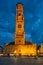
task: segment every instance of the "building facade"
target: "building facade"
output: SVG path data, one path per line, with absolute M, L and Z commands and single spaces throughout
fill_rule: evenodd
M 37 55 L 37 51 L 36 44 L 28 44 L 30 43 L 26 44 L 25 45 L 26 41 L 25 43 L 25 38 L 24 25 L 24 17 L 23 8 L 23 4 L 19 3 L 16 5 L 16 22 L 15 35 L 14 33 L 15 37 L 14 35 L 15 39 L 15 44 L 13 45 L 8 45 L 4 46 L 4 53 L 7 54 L 13 54 L 17 56 L 27 55 L 30 56 L 36 56 Z
M 3 48 L 4 47 L 0 46 L 0 54 L 4 53 L 3 52 Z
M 43 44 L 41 44 L 39 50 L 39 56 L 43 56 Z

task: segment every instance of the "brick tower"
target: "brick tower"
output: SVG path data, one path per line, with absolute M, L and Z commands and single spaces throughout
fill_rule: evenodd
M 16 5 L 16 23 L 15 36 L 15 44 L 20 44 L 20 45 L 25 43 L 24 30 L 24 19 L 23 8 L 23 4 L 19 3 Z

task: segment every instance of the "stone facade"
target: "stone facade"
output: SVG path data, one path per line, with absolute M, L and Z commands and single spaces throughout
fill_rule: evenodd
M 25 34 L 24 34 L 24 14 L 23 14 L 23 4 L 19 3 L 16 5 L 16 29 L 15 29 L 15 36 L 14 37 L 15 37 L 15 44 L 14 45 L 11 44 L 11 45 L 6 45 L 4 46 L 4 52 L 5 54 L 13 54 L 17 56 L 20 56 L 20 55 L 22 56 L 22 55 L 35 56 L 37 55 L 37 49 L 36 49 L 36 44 L 33 44 L 30 42 L 30 43 L 28 42 L 29 43 L 25 42 Z M 26 44 L 25 43 L 26 43 Z M 31 44 L 30 43 L 31 43 Z

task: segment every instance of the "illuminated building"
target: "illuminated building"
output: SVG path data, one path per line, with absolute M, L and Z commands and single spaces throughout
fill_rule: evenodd
M 6 46 L 4 46 L 4 52 L 5 54 L 13 54 L 17 56 L 28 55 L 28 56 L 36 56 L 37 54 L 36 44 L 32 44 L 31 42 L 28 42 L 28 45 L 27 42 L 25 42 L 25 33 L 24 33 L 24 13 L 23 13 L 23 4 L 19 3 L 16 5 L 16 28 L 15 28 L 15 36 L 14 37 L 15 37 L 15 44 L 14 45 L 11 44 L 11 45 L 6 45 Z M 25 43 L 26 43 L 26 44 Z M 31 43 L 31 44 L 30 44 Z
M 15 39 L 15 44 L 25 44 L 24 33 L 24 21 L 23 8 L 23 4 L 20 4 L 20 3 L 16 5 L 16 26 Z
M 41 44 L 39 50 L 39 56 L 43 56 L 43 44 Z

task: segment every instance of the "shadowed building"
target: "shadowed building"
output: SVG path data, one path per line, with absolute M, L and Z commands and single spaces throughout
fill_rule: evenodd
M 3 52 L 3 48 L 4 47 L 0 46 L 0 54 L 4 53 Z
M 32 44 L 31 42 L 25 42 L 25 38 L 24 25 L 24 17 L 23 8 L 23 4 L 19 3 L 16 5 L 16 23 L 15 34 L 14 38 L 15 36 L 15 40 L 14 45 L 12 45 L 13 43 L 11 45 L 11 43 L 5 46 L 4 47 L 4 53 L 7 54 L 13 53 L 14 55 L 18 56 L 22 55 L 20 56 L 25 55 L 32 56 L 30 55 L 34 56 L 38 55 L 36 53 L 37 48 L 36 50 L 36 44 Z

